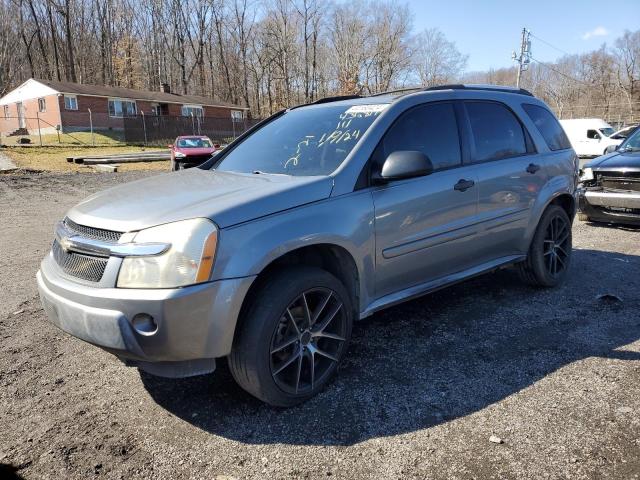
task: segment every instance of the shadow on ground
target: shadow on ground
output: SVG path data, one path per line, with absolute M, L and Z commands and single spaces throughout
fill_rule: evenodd
M 179 380 L 162 379 L 141 373 L 143 383 L 154 400 L 171 413 L 210 433 L 246 443 L 278 443 L 312 445 L 349 445 L 369 439 L 424 429 L 480 410 L 521 390 L 570 363 L 592 356 L 640 361 L 640 353 L 620 348 L 640 339 L 640 301 L 637 294 L 640 281 L 640 257 L 600 251 L 575 250 L 570 278 L 563 287 L 552 290 L 538 290 L 521 285 L 513 270 L 504 270 L 484 276 L 387 310 L 355 325 L 351 347 L 337 378 L 323 393 L 303 405 L 286 410 L 266 406 L 237 387 L 224 364 L 212 375 Z M 595 297 L 604 290 L 622 297 L 623 302 L 606 302 Z

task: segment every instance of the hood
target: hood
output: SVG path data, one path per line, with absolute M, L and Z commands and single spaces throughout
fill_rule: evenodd
M 198 156 L 203 155 L 210 154 L 216 151 L 216 147 L 198 148 L 185 148 L 175 147 L 174 152 L 180 152 L 188 156 Z
M 163 174 L 118 186 L 92 195 L 71 209 L 66 215 L 78 224 L 121 232 L 134 231 L 165 223 L 198 217 L 209 218 L 222 228 L 329 197 L 333 186 L 332 177 L 303 177 L 263 174 L 247 174 L 196 169 Z
M 601 170 L 605 171 L 610 170 L 635 170 L 640 171 L 640 152 L 615 152 L 601 156 L 587 163 L 584 167 L 588 167 L 597 170 Z

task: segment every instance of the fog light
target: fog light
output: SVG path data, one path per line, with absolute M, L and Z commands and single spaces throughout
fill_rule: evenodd
M 144 313 L 140 313 L 133 316 L 132 323 L 134 328 L 139 334 L 147 336 L 155 334 L 157 331 L 158 327 L 154 320 L 152 316 Z

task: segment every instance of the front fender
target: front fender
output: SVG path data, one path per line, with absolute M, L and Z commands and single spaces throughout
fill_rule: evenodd
M 257 275 L 276 259 L 296 249 L 321 244 L 331 244 L 344 248 L 352 257 L 357 267 L 360 285 L 360 309 L 370 301 L 374 293 L 374 219 L 373 204 L 370 192 L 362 191 L 335 197 L 299 207 L 224 229 L 220 231 L 219 244 L 212 280 L 235 278 Z

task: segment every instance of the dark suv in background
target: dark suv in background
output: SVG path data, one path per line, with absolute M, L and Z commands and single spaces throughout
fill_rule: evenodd
M 363 97 L 352 96 L 324 99 L 309 105 L 283 110 L 250 130 L 198 168 L 148 178 L 94 195 L 71 209 L 58 225 L 51 253 L 43 261 L 37 276 L 42 303 L 51 321 L 67 332 L 117 355 L 126 363 L 157 375 L 176 377 L 212 372 L 218 359 L 226 357 L 235 380 L 248 392 L 273 405 L 289 406 L 311 398 L 330 382 L 348 348 L 353 322 L 389 306 L 497 268 L 514 264 L 527 283 L 548 288 L 563 282 L 570 265 L 578 160 L 559 124 L 545 104 L 524 90 L 501 87 L 457 85 Z

